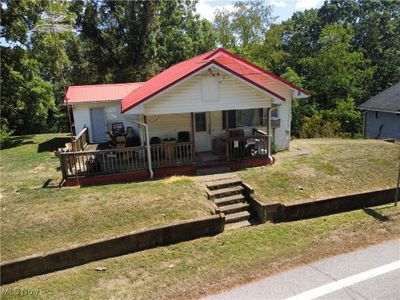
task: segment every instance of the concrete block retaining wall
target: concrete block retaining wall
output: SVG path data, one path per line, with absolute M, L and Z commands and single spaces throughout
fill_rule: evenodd
M 196 238 L 215 235 L 224 231 L 225 215 L 215 215 L 213 216 L 180 222 L 173 224 L 147 230 L 135 231 L 125 235 L 121 235 L 68 249 L 49 253 L 44 255 L 25 258 L 2 263 L 0 266 L 1 278 L 1 284 L 7 284 L 24 278 L 47 273 L 72 267 L 98 260 L 122 255 L 138 251 L 194 239 Z
M 269 204 L 266 205 L 261 203 L 254 199 L 251 199 L 251 208 L 258 217 L 260 223 L 264 223 L 267 221 L 275 222 L 284 221 L 289 221 L 302 219 L 321 216 L 373 206 L 383 205 L 394 201 L 396 189 L 394 187 L 390 189 L 385 189 L 368 192 L 347 195 L 331 198 L 287 205 L 279 203 Z

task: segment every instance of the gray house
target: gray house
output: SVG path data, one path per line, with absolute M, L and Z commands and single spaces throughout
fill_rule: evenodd
M 382 139 L 393 139 L 400 140 L 400 82 L 391 87 L 358 106 L 359 109 L 363 111 L 364 120 L 363 124 L 363 134 L 365 138 Z

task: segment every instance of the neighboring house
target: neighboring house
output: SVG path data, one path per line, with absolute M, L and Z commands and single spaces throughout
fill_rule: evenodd
M 107 131 L 112 132 L 113 124 L 121 122 L 126 130 L 128 126 L 141 140 L 136 149 L 133 160 L 143 160 L 140 168 L 126 168 L 128 172 L 142 170 L 147 167 L 152 175 L 157 167 L 184 167 L 188 171 L 188 165 L 205 166 L 230 161 L 246 161 L 253 158 L 252 164 L 242 162 L 241 166 L 257 165 L 255 159 L 261 164 L 272 162 L 272 148 L 279 150 L 288 149 L 290 140 L 291 104 L 292 98 L 304 98 L 310 96 L 307 92 L 274 74 L 259 67 L 221 48 L 174 65 L 144 83 L 137 83 L 70 86 L 65 97 L 65 104 L 72 106 L 75 129 L 77 133 L 84 130 L 86 134 L 80 134 L 76 140 L 88 135 L 88 141 L 81 143 L 77 149 L 85 153 L 94 147 L 82 147 L 88 143 L 101 144 L 108 141 Z M 81 167 L 74 169 L 69 165 L 69 170 L 63 172 L 64 178 L 78 175 L 83 176 L 116 173 L 121 173 L 119 166 L 107 170 L 105 158 L 99 158 L 99 152 L 95 152 L 89 156 L 85 157 Z M 95 172 L 88 161 L 98 160 L 97 167 L 101 172 Z M 185 157 L 181 154 L 185 142 Z M 111 154 L 116 149 L 107 149 Z M 179 168 L 172 171 L 179 173 Z M 138 153 L 139 147 L 143 153 Z
M 359 109 L 363 111 L 364 120 L 363 125 L 363 134 L 365 138 L 382 139 L 393 139 L 400 140 L 400 82 L 391 87 L 358 106 Z

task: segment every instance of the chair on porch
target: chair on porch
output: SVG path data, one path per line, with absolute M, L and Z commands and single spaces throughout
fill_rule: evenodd
M 189 143 L 190 141 L 190 133 L 187 131 L 180 131 L 179 133 L 178 131 L 177 146 L 177 155 L 179 159 L 187 158 L 190 154 L 191 149 L 188 147 L 184 145 L 178 145 L 181 143 Z

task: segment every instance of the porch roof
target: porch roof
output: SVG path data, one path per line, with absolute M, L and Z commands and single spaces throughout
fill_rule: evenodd
M 285 100 L 285 98 L 275 91 L 274 87 L 275 83 L 287 85 L 290 88 L 296 90 L 300 95 L 309 96 L 308 92 L 292 84 L 284 79 L 245 60 L 222 48 L 220 48 L 177 64 L 160 73 L 146 82 L 146 84 L 126 96 L 122 101 L 122 112 L 125 112 L 150 99 L 170 87 L 178 83 L 184 79 L 212 64 L 216 65 L 235 75 L 281 100 Z

